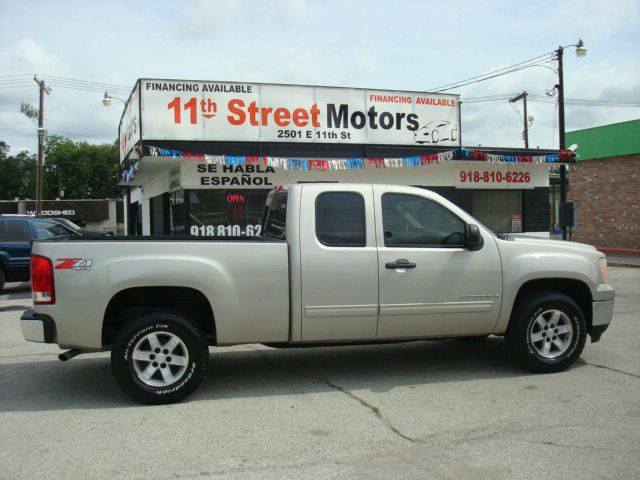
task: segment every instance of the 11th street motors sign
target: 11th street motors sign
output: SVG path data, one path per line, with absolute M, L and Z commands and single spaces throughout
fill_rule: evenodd
M 459 99 L 457 95 L 325 87 L 260 84 L 140 79 L 137 84 L 120 123 L 121 155 L 125 156 L 137 140 L 223 141 L 381 144 L 459 146 Z M 141 129 L 133 124 L 141 121 Z

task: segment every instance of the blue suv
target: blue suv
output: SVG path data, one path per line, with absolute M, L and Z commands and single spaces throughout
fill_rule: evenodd
M 71 229 L 54 220 L 39 217 L 19 215 L 0 215 L 0 291 L 2 291 L 5 282 L 29 281 L 30 277 L 30 259 L 32 244 L 34 240 L 63 236 L 77 236 L 78 234 Z

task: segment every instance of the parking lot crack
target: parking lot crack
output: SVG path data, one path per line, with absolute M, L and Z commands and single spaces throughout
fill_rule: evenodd
M 323 383 L 332 389 L 341 393 L 356 401 L 361 405 L 366 408 L 389 430 L 394 434 L 402 439 L 412 443 L 424 443 L 422 440 L 411 437 L 403 433 L 386 417 L 385 417 L 377 406 L 373 405 L 366 400 L 358 396 L 352 392 L 339 385 L 334 383 L 328 379 L 322 377 L 300 372 L 272 361 L 264 351 L 254 348 L 255 351 L 258 352 L 267 364 L 276 369 L 283 371 L 292 375 Z
M 640 379 L 640 375 L 622 370 L 609 367 L 605 365 L 597 364 L 590 363 L 583 360 L 579 360 L 578 362 L 592 367 L 603 369 L 629 376 L 634 377 L 632 378 Z

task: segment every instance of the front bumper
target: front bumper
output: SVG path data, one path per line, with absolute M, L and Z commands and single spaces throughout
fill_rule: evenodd
M 611 300 L 595 301 L 593 303 L 592 327 L 590 335 L 592 343 L 599 341 L 600 337 L 608 327 L 613 317 L 614 301 L 612 298 Z
M 24 338 L 28 341 L 43 343 L 54 343 L 55 339 L 55 323 L 53 319 L 47 315 L 37 313 L 32 309 L 28 309 L 21 315 L 21 327 Z

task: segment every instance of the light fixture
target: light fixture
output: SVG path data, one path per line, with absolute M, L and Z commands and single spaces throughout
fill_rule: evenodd
M 102 100 L 103 106 L 111 106 L 112 100 L 116 99 L 120 101 L 126 106 L 126 101 L 118 97 L 115 97 L 108 94 L 108 92 L 105 92 Z
M 587 52 L 586 46 L 585 48 L 584 46 L 584 42 L 580 38 L 576 47 L 576 56 L 578 57 L 582 57 L 586 56 Z

